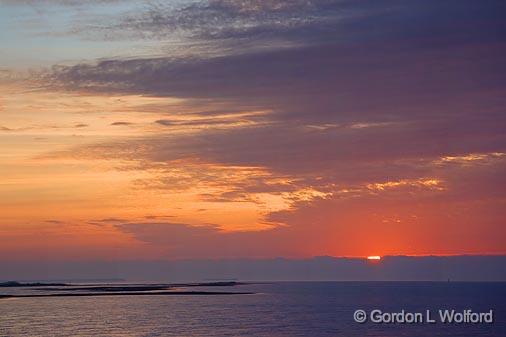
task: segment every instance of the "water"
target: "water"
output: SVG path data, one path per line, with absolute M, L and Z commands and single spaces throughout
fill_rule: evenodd
M 132 296 L 24 298 L 0 300 L 0 336 L 28 336 L 32 337 L 47 336 L 119 336 L 123 337 L 160 336 L 194 337 L 199 336 L 264 336 L 268 337 L 299 336 L 321 337 L 328 336 L 359 337 L 370 336 L 378 337 L 423 336 L 493 336 L 506 337 L 506 283 L 433 283 L 427 282 L 407 283 L 313 282 L 286 283 L 260 284 L 208 290 L 253 291 L 255 295 L 207 296 Z M 495 319 L 494 324 L 397 324 L 393 325 L 368 323 L 358 324 L 353 319 L 353 312 L 358 309 L 397 312 L 403 309 L 408 312 L 436 311 L 445 308 L 458 310 L 471 309 L 476 312 L 494 309 Z M 15 292 L 32 293 L 37 291 L 19 288 L 6 290 L 0 289 L 0 293 Z

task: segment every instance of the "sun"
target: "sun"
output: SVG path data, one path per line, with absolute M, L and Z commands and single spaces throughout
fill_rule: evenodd
M 381 260 L 381 256 L 375 255 L 371 256 L 369 256 L 368 255 L 367 260 L 373 261 L 377 261 Z

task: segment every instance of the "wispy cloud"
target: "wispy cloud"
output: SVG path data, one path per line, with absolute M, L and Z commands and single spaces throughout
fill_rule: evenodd
M 120 121 L 116 122 L 114 122 L 109 125 L 116 126 L 128 126 L 133 124 L 135 123 Z

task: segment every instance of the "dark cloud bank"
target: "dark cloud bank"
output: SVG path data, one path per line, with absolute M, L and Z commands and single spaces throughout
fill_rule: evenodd
M 21 262 L 12 263 L 0 261 L 1 277 L 6 280 L 69 280 L 110 279 L 119 278 L 134 281 L 162 281 L 166 282 L 189 281 L 199 281 L 213 279 L 238 279 L 244 281 L 330 281 L 334 280 L 343 281 L 359 280 L 366 281 L 445 281 L 449 279 L 453 281 L 506 281 L 505 256 L 466 256 L 444 257 L 416 257 L 394 256 L 385 258 L 379 263 L 371 263 L 363 259 L 320 257 L 305 260 L 275 259 L 256 260 L 249 259 L 207 260 L 186 260 L 167 262 L 62 262 L 40 262 L 35 263 Z

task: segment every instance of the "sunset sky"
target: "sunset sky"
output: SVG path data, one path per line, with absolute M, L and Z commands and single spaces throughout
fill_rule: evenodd
M 353 256 L 416 255 L 506 254 L 506 1 L 211 0 L 130 1 L 126 0 L 0 0 L 0 260 L 158 260 L 188 258 Z

